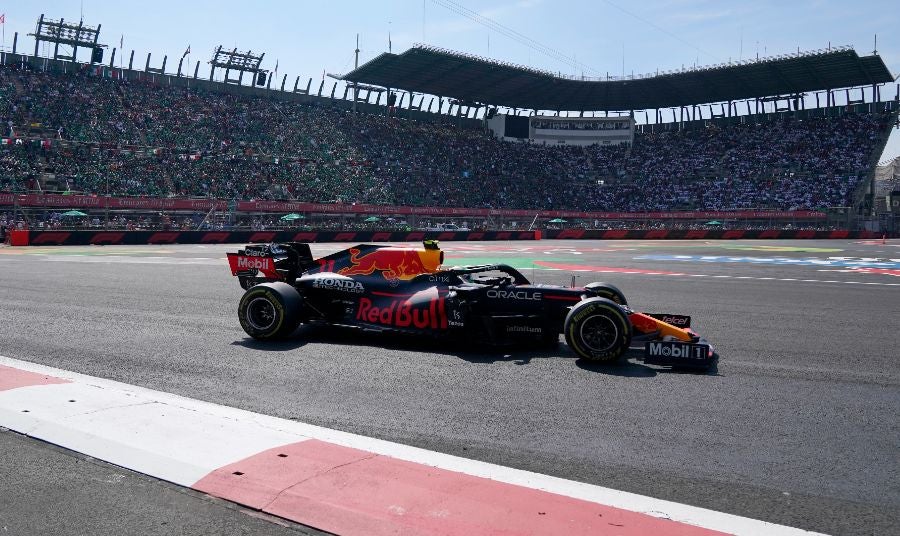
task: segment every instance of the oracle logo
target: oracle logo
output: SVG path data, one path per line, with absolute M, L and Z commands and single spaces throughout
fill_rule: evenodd
M 542 296 L 542 292 L 532 292 L 530 293 L 524 290 L 488 290 L 486 294 L 489 298 L 504 299 L 533 300 L 541 300 Z

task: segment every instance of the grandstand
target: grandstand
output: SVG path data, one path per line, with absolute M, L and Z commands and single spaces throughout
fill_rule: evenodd
M 876 216 L 879 220 L 879 229 L 890 231 L 900 230 L 900 156 L 881 163 L 877 166 L 875 173 L 875 182 Z
M 86 208 L 105 222 L 123 225 L 137 205 L 154 212 L 137 218 L 152 225 L 162 217 L 194 226 L 218 211 L 218 224 L 277 225 L 267 213 L 301 212 L 307 225 L 350 226 L 373 214 L 405 225 L 422 226 L 427 220 L 462 221 L 479 226 L 526 225 L 529 221 L 562 217 L 584 226 L 648 225 L 661 220 L 698 221 L 713 213 L 732 222 L 846 227 L 872 224 L 880 202 L 873 182 L 876 162 L 898 117 L 900 90 L 879 55 L 861 56 L 848 47 L 675 72 L 601 80 L 575 79 L 419 45 L 401 54 L 384 54 L 340 77 L 332 86 L 279 82 L 256 64 L 249 86 L 234 78 L 221 83 L 199 76 L 199 62 L 192 76 L 151 68 L 115 68 L 115 48 L 107 65 L 12 52 L 0 54 L 0 117 L 5 125 L 0 150 L 0 206 L 6 218 L 61 226 L 57 208 Z M 210 203 L 186 203 L 199 197 Z

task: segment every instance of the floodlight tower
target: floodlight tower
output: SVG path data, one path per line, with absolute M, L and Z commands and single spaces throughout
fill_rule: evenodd
M 108 45 L 98 43 L 100 25 L 93 27 L 85 25 L 82 20 L 77 23 L 67 23 L 62 18 L 57 21 L 43 18 L 45 14 L 41 14 L 38 20 L 35 32 L 27 35 L 35 37 L 35 47 L 34 56 L 37 57 L 40 42 L 54 43 L 53 60 L 63 59 L 75 62 L 79 46 L 92 49 L 91 63 L 98 63 L 102 62 L 103 49 Z M 60 44 L 71 46 L 72 50 L 70 57 L 59 53 Z
M 265 53 L 254 55 L 252 51 L 240 52 L 236 48 L 231 51 L 223 50 L 221 45 L 216 48 L 212 59 L 208 62 L 211 64 L 210 81 L 214 79 L 214 73 L 216 68 L 225 68 L 225 74 L 224 83 L 230 83 L 241 84 L 244 73 L 249 72 L 254 77 L 256 85 L 265 85 L 269 70 L 259 68 Z M 229 78 L 229 74 L 232 69 L 240 72 L 239 78 L 235 79 Z

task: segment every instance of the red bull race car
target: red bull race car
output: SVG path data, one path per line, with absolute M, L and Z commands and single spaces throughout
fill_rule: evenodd
M 623 293 L 614 286 L 598 282 L 579 287 L 533 284 L 515 268 L 502 264 L 453 267 L 443 267 L 444 255 L 435 241 L 426 241 L 423 248 L 360 244 L 315 260 L 306 243 L 253 244 L 227 256 L 232 272 L 245 290 L 238 307 L 238 319 L 244 331 L 253 338 L 265 340 L 289 337 L 300 324 L 325 324 L 442 337 L 500 345 L 523 343 L 557 345 L 561 333 L 573 353 L 586 360 L 606 363 L 619 362 L 632 346 L 643 345 L 642 361 L 649 364 L 706 370 L 718 359 L 710 344 L 690 329 L 691 317 L 673 314 L 647 314 L 631 310 Z

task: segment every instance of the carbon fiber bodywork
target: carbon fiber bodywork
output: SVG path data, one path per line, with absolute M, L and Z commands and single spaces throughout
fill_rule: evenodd
M 279 281 L 290 284 L 301 298 L 302 310 L 297 314 L 301 323 L 318 323 L 459 339 L 498 345 L 525 343 L 557 344 L 573 307 L 591 298 L 604 298 L 625 319 L 628 344 L 645 344 L 643 358 L 649 364 L 708 368 L 715 360 L 713 349 L 690 328 L 691 317 L 672 314 L 645 314 L 632 310 L 619 290 L 608 284 L 593 283 L 580 288 L 532 283 L 515 268 L 502 264 L 443 268 L 443 254 L 435 242 L 426 242 L 423 248 L 406 248 L 361 244 L 318 259 L 313 259 L 307 244 L 297 243 L 252 245 L 228 256 L 232 271 L 245 289 L 264 283 Z

